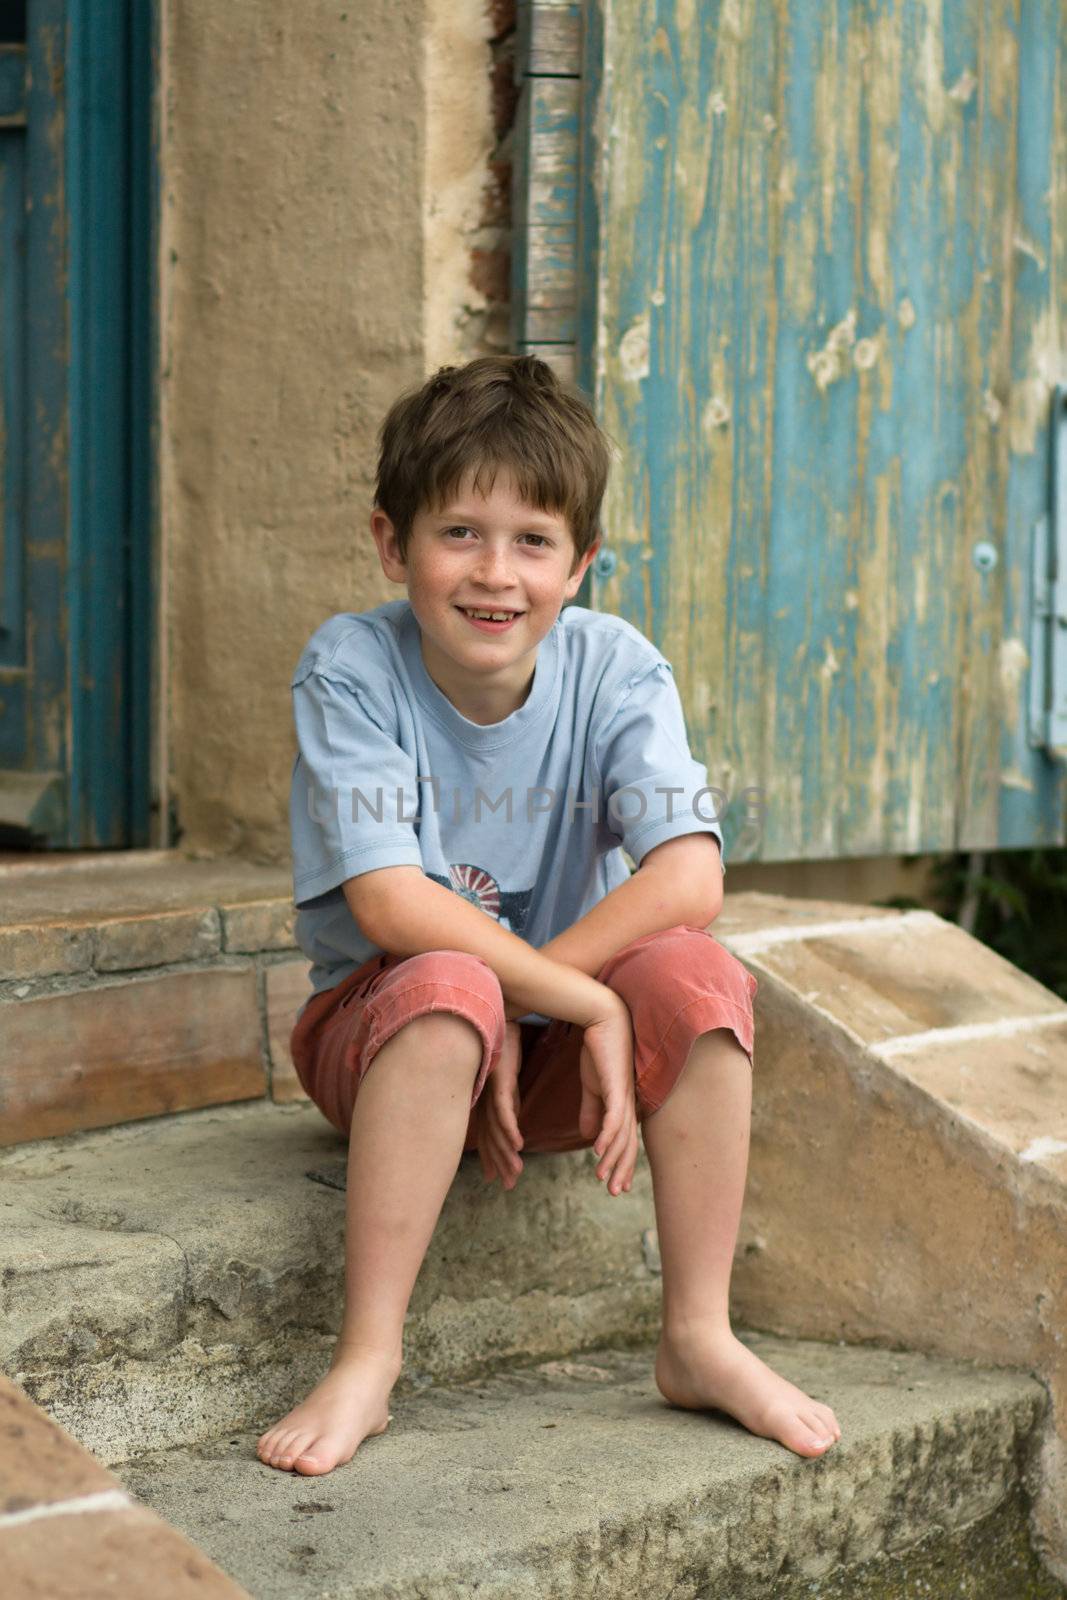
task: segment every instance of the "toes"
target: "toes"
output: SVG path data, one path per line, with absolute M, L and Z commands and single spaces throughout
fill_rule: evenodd
M 294 1467 L 298 1472 L 308 1475 L 319 1475 L 327 1473 L 340 1463 L 342 1456 L 335 1447 L 331 1447 L 329 1435 L 304 1439 L 304 1447 L 294 1459 Z
M 820 1424 L 805 1424 L 806 1443 L 817 1452 L 821 1453 L 832 1446 L 835 1441 L 832 1431 Z
M 835 1443 L 841 1439 L 841 1429 L 833 1412 L 827 1407 L 819 1407 L 812 1423 L 817 1434 L 821 1437 L 830 1437 Z
M 272 1452 L 271 1464 L 287 1468 L 291 1465 L 293 1457 L 297 1452 L 297 1447 L 301 1440 L 299 1432 L 295 1430 L 289 1430 L 281 1435 Z

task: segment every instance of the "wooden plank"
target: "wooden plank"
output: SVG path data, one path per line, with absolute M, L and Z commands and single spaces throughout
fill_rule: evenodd
M 520 2 L 517 13 L 517 47 L 515 57 L 515 68 L 517 80 L 524 75 L 577 76 L 581 71 L 581 6 L 573 0 L 558 0 L 555 4 L 540 0 L 535 4 Z
M 575 79 L 526 79 L 521 90 L 515 133 L 516 164 L 513 191 L 513 234 L 511 294 L 512 345 L 526 341 L 574 341 L 577 253 L 578 120 L 581 87 Z
M 25 97 L 26 53 L 25 44 L 0 44 L 0 128 L 11 128 L 25 125 Z
M 619 564 L 613 577 L 593 582 L 594 602 L 631 619 L 674 663 L 694 742 L 731 801 L 726 833 L 743 820 L 746 785 L 768 797 L 759 859 L 828 858 L 1064 839 L 1064 775 L 1025 747 L 1027 562 L 1016 549 L 1041 503 L 1050 375 L 1063 361 L 1054 330 L 1067 322 L 1063 169 L 1067 77 L 1054 0 L 1035 5 L 1021 34 L 1011 0 L 946 4 L 919 57 L 905 0 L 871 11 L 789 1 L 771 8 L 690 8 L 665 0 L 590 0 L 590 37 L 603 36 L 598 61 L 584 54 L 589 206 L 582 204 L 583 271 L 596 293 L 584 297 L 578 349 L 603 423 L 625 453 L 610 482 L 604 517 Z M 1028 450 L 1035 472 L 1019 477 L 1018 517 L 1007 515 L 1010 473 Z M 1013 282 L 1025 276 L 1022 343 L 1012 339 Z M 987 575 L 973 560 L 980 540 L 1010 555 Z M 1032 212 L 1020 234 L 1020 192 Z
M 26 673 L 25 560 L 26 494 L 25 469 L 26 425 L 25 361 L 26 357 L 26 138 L 24 132 L 8 132 L 0 136 L 0 442 L 0 666 L 16 673 Z M 26 738 L 26 685 L 0 680 L 0 767 L 20 765 L 24 761 Z M 24 72 L 18 85 L 24 124 Z
M 578 122 L 580 106 L 580 84 L 573 79 L 530 79 L 527 86 L 529 150 L 525 216 L 519 222 L 528 227 L 574 224 L 576 217 L 578 169 Z
M 1002 225 L 1003 249 L 1012 269 L 1010 347 L 1001 352 L 1002 376 L 991 395 L 997 414 L 997 429 L 1006 458 L 1007 484 L 998 591 L 1003 603 L 1003 625 L 994 632 L 993 659 L 1000 672 L 992 690 L 1004 711 L 1000 724 L 998 837 L 1007 846 L 1063 843 L 1063 768 L 1029 746 L 1025 705 L 1015 717 L 1015 693 L 1028 690 L 1020 645 L 1029 651 L 1031 586 L 1027 579 L 1033 526 L 1049 508 L 1049 432 L 1053 383 L 1065 375 L 1064 328 L 1067 324 L 1067 142 L 1067 32 L 1058 0 L 1035 0 L 1018 13 L 1014 204 Z
M 573 343 L 575 338 L 576 306 L 576 251 L 574 226 L 544 227 L 521 231 L 513 236 L 513 248 L 526 263 L 526 284 L 524 337 L 535 342 Z
M 516 73 L 522 85 L 514 132 L 513 225 L 511 301 L 512 347 L 518 352 L 537 354 L 571 383 L 576 377 L 575 345 L 577 309 L 579 130 L 583 6 L 570 0 L 553 0 L 549 3 L 519 4 Z

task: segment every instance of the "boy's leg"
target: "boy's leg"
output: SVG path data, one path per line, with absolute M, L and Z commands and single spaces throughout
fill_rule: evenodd
M 801 1455 L 819 1455 L 841 1434 L 833 1411 L 776 1374 L 732 1334 L 729 1318 L 729 1286 L 747 1173 L 752 1090 L 753 1006 L 757 983 L 740 962 L 704 929 L 681 925 L 636 941 L 615 955 L 597 976 L 626 1000 L 634 1023 L 638 1116 L 652 1177 L 662 1271 L 663 1323 L 656 1364 L 656 1381 L 665 1398 L 692 1409 L 718 1408 L 737 1418 L 749 1431 L 778 1440 Z
M 692 1409 L 718 1408 L 737 1418 L 750 1432 L 776 1439 L 800 1455 L 820 1455 L 841 1436 L 834 1412 L 778 1375 L 733 1335 L 729 1318 L 729 1284 L 746 1180 L 751 1100 L 751 1062 L 730 1028 L 716 1028 L 695 1039 L 681 1077 L 660 1109 L 646 1116 L 641 1125 L 652 1176 L 663 1284 L 663 1320 L 655 1371 L 657 1384 L 666 1399 Z
M 326 1375 L 306 1399 L 259 1439 L 256 1454 L 269 1465 L 322 1474 L 350 1458 L 364 1437 L 384 1431 L 388 1421 L 388 1399 L 402 1366 L 402 1329 L 413 1286 L 461 1155 L 472 1089 L 482 1061 L 483 1038 L 467 1020 L 440 1011 L 413 1019 L 381 1046 L 359 1088 L 352 1117 L 347 1170 L 344 1322 Z

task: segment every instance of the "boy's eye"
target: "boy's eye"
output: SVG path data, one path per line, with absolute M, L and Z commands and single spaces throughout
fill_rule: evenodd
M 522 537 L 529 539 L 535 539 L 539 542 L 537 547 L 548 546 L 552 543 L 547 536 L 530 532 Z M 463 535 L 472 531 L 466 526 L 458 525 L 445 530 L 446 536 L 459 535 Z

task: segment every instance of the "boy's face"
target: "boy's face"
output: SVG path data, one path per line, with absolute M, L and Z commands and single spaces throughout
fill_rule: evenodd
M 500 471 L 488 496 L 477 493 L 468 478 L 441 512 L 420 510 L 413 522 L 405 561 L 401 561 L 392 522 L 380 508 L 373 510 L 371 526 L 385 574 L 393 582 L 404 583 L 422 635 L 422 654 L 428 673 L 462 714 L 484 725 L 501 720 L 522 704 L 532 683 L 539 644 L 554 625 L 565 601 L 574 597 L 598 546 L 591 547 L 576 565 L 573 540 L 563 514 L 543 512 L 521 501 L 508 475 Z M 507 625 L 481 625 L 467 614 L 471 609 L 517 613 Z

